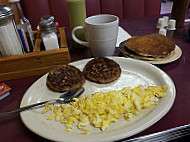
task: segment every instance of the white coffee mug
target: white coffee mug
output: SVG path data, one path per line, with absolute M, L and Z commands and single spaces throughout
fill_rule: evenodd
M 115 49 L 117 40 L 119 23 L 119 19 L 117 16 L 108 14 L 99 14 L 101 15 L 97 15 L 89 17 L 85 19 L 85 26 L 79 26 L 75 27 L 72 31 L 72 37 L 75 42 L 82 45 L 89 47 L 92 55 L 95 57 L 106 56 L 110 56 L 114 54 Z M 81 29 L 82 29 L 86 31 L 88 40 L 87 42 L 83 41 L 82 41 L 75 36 L 75 31 Z

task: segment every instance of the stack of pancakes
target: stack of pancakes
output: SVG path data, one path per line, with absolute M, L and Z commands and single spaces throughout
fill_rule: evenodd
M 169 38 L 163 35 L 159 34 L 152 34 L 150 35 L 133 37 L 125 41 L 120 44 L 120 49 L 123 54 L 129 57 L 135 58 L 136 59 L 153 61 L 156 60 L 162 60 L 166 58 L 171 57 L 174 53 L 175 47 L 175 43 Z

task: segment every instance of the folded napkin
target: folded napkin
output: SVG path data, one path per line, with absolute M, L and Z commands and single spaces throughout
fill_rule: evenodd
M 119 25 L 118 36 L 116 46 L 117 47 L 119 47 L 119 44 L 124 41 L 132 37 L 131 36 L 131 35 L 121 27 Z

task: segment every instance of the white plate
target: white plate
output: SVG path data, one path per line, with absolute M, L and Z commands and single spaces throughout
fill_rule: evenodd
M 143 61 L 136 60 L 122 57 L 109 57 L 116 61 L 116 62 L 120 64 L 122 71 L 121 76 L 116 80 L 108 84 L 97 84 L 92 82 L 86 81 L 84 85 L 86 91 L 82 94 L 91 94 L 97 91 L 101 91 L 118 90 L 124 87 L 128 87 L 129 86 L 133 87 L 141 85 L 145 86 L 154 85 L 168 85 L 169 89 L 168 89 L 164 98 L 160 99 L 159 104 L 144 111 L 138 115 L 133 117 L 131 121 L 127 121 L 123 119 L 120 120 L 116 123 L 112 123 L 106 131 L 102 132 L 97 128 L 90 127 L 90 135 L 81 135 L 79 129 L 78 131 L 75 127 L 72 132 L 65 132 L 64 129 L 65 129 L 64 125 L 59 123 L 60 122 L 46 120 L 43 114 L 41 114 L 42 108 L 23 112 L 20 115 L 23 122 L 30 130 L 39 135 L 50 140 L 57 141 L 62 141 L 69 142 L 80 141 L 84 142 L 95 141 L 101 142 L 106 141 L 113 141 L 129 137 L 142 131 L 149 127 L 155 123 L 159 120 L 169 111 L 173 104 L 175 98 L 176 92 L 175 87 L 173 82 L 168 75 L 158 68 L 150 64 Z M 20 107 L 22 107 L 34 103 L 59 97 L 60 93 L 56 93 L 49 90 L 46 86 L 46 80 L 47 74 L 46 74 L 34 83 L 27 91 L 22 99 Z M 90 59 L 86 59 L 71 63 L 73 65 L 77 67 L 82 70 L 84 66 Z

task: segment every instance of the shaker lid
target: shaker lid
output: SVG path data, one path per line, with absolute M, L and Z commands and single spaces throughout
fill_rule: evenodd
M 45 20 L 54 21 L 54 16 L 48 15 L 41 17 L 40 20 L 41 21 Z
M 20 0 L 8 0 L 9 4 L 10 3 L 20 2 Z
M 54 21 L 47 20 L 43 20 L 42 22 L 41 20 L 39 24 L 40 28 L 40 32 L 50 32 L 55 31 L 55 25 Z
M 6 5 L 0 5 L 0 20 L 6 19 L 12 17 L 14 14 L 14 12 L 12 8 Z

